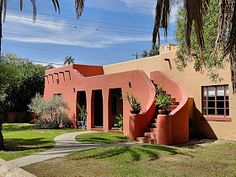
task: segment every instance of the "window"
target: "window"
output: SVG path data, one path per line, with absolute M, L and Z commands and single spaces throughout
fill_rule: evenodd
M 229 114 L 229 94 L 228 85 L 223 85 L 221 86 L 212 86 L 202 87 L 202 98 L 203 104 L 202 102 L 203 108 L 203 114 L 207 116 L 228 116 Z
M 62 94 L 60 93 L 56 93 L 52 96 L 55 98 L 56 97 L 62 97 Z

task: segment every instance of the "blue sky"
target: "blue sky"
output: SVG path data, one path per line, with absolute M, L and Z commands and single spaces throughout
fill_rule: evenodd
M 19 0 L 12 0 L 8 2 L 8 11 L 6 21 L 4 24 L 3 37 L 3 53 L 15 53 L 21 57 L 28 58 L 29 60 L 44 61 L 55 63 L 63 63 L 64 56 L 72 56 L 76 59 L 76 63 L 85 64 L 104 65 L 127 60 L 134 58 L 133 54 L 137 52 L 141 54 L 143 50 L 151 48 L 152 30 L 153 26 L 154 14 L 156 0 L 101 0 L 97 1 L 93 0 L 86 0 L 84 13 L 80 19 L 76 21 L 74 10 L 74 0 L 60 0 L 61 6 L 61 11 L 60 15 L 55 12 L 50 0 L 37 0 L 37 9 L 38 13 L 36 22 L 32 24 L 32 10 L 30 0 L 24 2 L 23 12 L 19 12 Z M 174 36 L 176 9 L 175 7 L 171 16 L 171 21 L 168 38 L 162 37 L 161 43 L 175 43 Z

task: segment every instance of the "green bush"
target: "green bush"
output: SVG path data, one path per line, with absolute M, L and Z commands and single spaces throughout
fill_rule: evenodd
M 66 104 L 60 96 L 55 96 L 53 99 L 46 101 L 38 94 L 36 94 L 35 98 L 33 98 L 31 103 L 29 106 L 30 111 L 35 113 L 37 117 L 37 118 L 34 122 L 37 128 L 50 129 L 66 128 L 70 128 L 72 127 L 72 123 L 67 114 L 67 113 L 64 111 L 68 109 L 67 102 Z
M 168 111 L 170 110 L 170 106 L 172 102 L 172 98 L 169 96 L 165 94 L 161 94 L 157 96 L 156 97 L 156 101 L 155 99 L 156 103 L 156 106 L 157 104 L 158 108 L 160 108 L 164 110 Z
M 117 125 L 119 128 L 119 129 L 123 130 L 123 118 L 122 114 L 120 114 L 115 117 L 117 120 Z

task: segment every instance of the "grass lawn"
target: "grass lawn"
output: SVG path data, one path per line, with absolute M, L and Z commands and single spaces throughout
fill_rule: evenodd
M 76 176 L 85 177 L 125 177 L 123 176 L 132 177 L 145 177 L 168 176 L 207 176 L 205 177 L 214 176 L 236 176 L 236 144 L 208 144 L 204 146 L 177 147 L 173 146 L 147 145 L 143 146 L 139 145 L 124 147 L 106 147 L 83 151 L 74 153 L 64 158 L 58 158 L 27 166 L 24 169 L 40 177 L 48 177 L 46 176 L 55 177 L 59 176 L 62 177 L 72 177 Z M 97 134 L 95 137 L 100 138 Z M 108 136 L 106 139 L 110 139 Z
M 84 144 L 110 144 L 117 143 L 128 142 L 129 140 L 130 139 L 126 136 L 121 135 L 123 134 L 115 133 L 107 132 L 109 133 L 102 132 L 98 132 L 100 133 L 83 134 L 76 137 L 76 140 Z
M 77 131 L 74 129 L 50 130 L 45 130 L 37 129 L 31 124 L 3 124 L 3 131 L 5 146 L 6 151 L 0 151 L 0 158 L 2 158 L 6 160 L 10 160 L 13 159 L 32 154 L 33 153 L 43 151 L 47 149 L 52 148 L 54 145 L 54 138 L 59 135 L 65 133 Z

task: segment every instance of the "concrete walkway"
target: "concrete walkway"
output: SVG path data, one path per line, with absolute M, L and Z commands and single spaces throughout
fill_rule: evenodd
M 75 137 L 82 134 L 92 133 L 96 133 L 93 131 L 84 131 L 82 132 L 78 132 L 68 133 L 57 136 L 54 140 L 56 143 L 55 147 L 46 151 L 38 153 L 28 156 L 8 161 L 10 163 L 19 167 L 21 167 L 36 163 L 55 158 L 62 157 L 68 155 L 73 152 L 86 150 L 91 149 L 98 147 L 107 147 L 120 146 L 124 146 L 137 145 L 137 143 L 135 142 L 124 143 L 112 144 L 81 144 L 80 142 L 76 141 Z
M 89 133 L 92 133 L 92 131 L 84 131 L 82 132 L 76 132 L 64 134 L 57 136 L 54 140 L 56 144 L 55 147 L 46 151 L 38 153 L 28 156 L 8 161 L 10 163 L 19 167 L 21 167 L 26 166 L 31 164 L 40 162 L 51 159 L 65 156 L 71 153 L 76 151 L 80 151 L 94 148 L 98 146 L 99 145 L 90 145 L 82 144 L 76 141 L 75 137 L 78 135 Z

